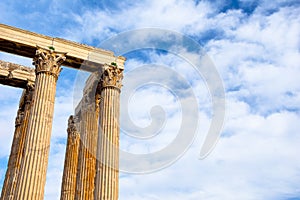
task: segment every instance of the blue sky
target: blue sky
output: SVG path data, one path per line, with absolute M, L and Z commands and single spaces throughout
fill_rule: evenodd
M 198 111 L 199 126 L 193 143 L 175 163 L 153 173 L 136 175 L 125 173 L 120 173 L 120 199 L 143 199 L 147 200 L 170 199 L 204 199 L 217 200 L 221 199 L 278 200 L 300 199 L 300 161 L 299 157 L 300 145 L 300 106 L 300 86 L 299 82 L 300 70 L 300 14 L 300 1 L 268 0 L 257 1 L 245 0 L 227 1 L 223 0 L 205 1 L 175 0 L 117 1 L 101 0 L 31 1 L 1 0 L 0 5 L 0 22 L 6 24 L 50 36 L 63 38 L 98 47 L 106 40 L 123 32 L 146 28 L 156 28 L 177 32 L 198 42 L 206 52 L 222 79 L 225 88 L 226 104 L 226 115 L 220 139 L 211 154 L 203 160 L 199 160 L 199 153 L 212 119 L 212 100 L 204 78 L 194 71 L 191 63 L 175 54 L 151 49 L 146 49 L 127 53 L 128 57 L 125 67 L 124 90 L 132 83 L 125 76 L 136 69 L 147 64 L 167 66 L 188 82 L 197 99 L 198 107 L 189 107 Z M 126 134 L 125 121 L 121 121 L 121 147 L 123 151 L 145 154 L 162 149 L 175 138 L 182 121 L 180 99 L 165 87 L 150 85 L 139 88 L 131 97 L 130 102 L 126 102 L 130 118 L 137 127 L 144 128 L 157 119 L 161 120 L 161 114 L 158 110 L 151 116 L 151 108 L 157 105 L 161 106 L 166 114 L 164 125 L 155 137 L 144 139 L 133 138 Z M 59 199 L 65 147 L 67 119 L 73 112 L 73 98 L 82 91 L 74 90 L 78 75 L 77 71 L 65 67 L 58 81 L 53 129 L 45 195 L 46 200 Z M 0 142 L 0 183 L 3 182 L 14 129 L 14 120 L 22 90 L 0 85 Z M 0 59 L 31 66 L 31 60 L 7 54 L 1 52 Z M 167 77 L 163 74 L 156 74 L 155 80 L 165 80 L 181 92 L 185 92 L 185 88 L 178 83 L 174 77 Z M 138 37 L 126 42 L 131 46 L 137 45 L 144 37 Z M 147 78 L 147 73 L 136 77 L 137 82 Z M 194 121 L 194 114 L 183 116 L 189 121 Z M 192 59 L 197 55 L 185 53 L 187 57 Z

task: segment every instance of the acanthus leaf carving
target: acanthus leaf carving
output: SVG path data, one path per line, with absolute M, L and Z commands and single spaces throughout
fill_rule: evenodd
M 61 71 L 61 65 L 66 59 L 66 54 L 68 53 L 58 52 L 57 52 L 51 49 L 47 49 L 37 46 L 36 55 L 33 60 L 33 64 L 35 65 L 36 69 L 36 74 L 43 73 L 47 73 L 52 75 L 56 77 L 56 79 Z
M 103 72 L 101 76 L 100 82 L 101 86 L 101 88 L 108 87 L 114 87 L 120 89 L 122 86 L 123 73 L 123 69 L 121 69 L 114 65 L 105 65 L 104 68 Z

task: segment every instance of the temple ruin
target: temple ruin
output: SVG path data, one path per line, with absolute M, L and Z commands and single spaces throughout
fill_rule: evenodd
M 0 84 L 16 87 L 23 89 L 15 122 L 15 129 L 6 173 L 0 200 L 44 200 L 44 191 L 48 162 L 56 89 L 56 83 L 61 70 L 61 66 L 69 67 L 90 72 L 91 74 L 87 80 L 83 92 L 83 97 L 74 111 L 66 121 L 68 124 L 65 160 L 61 188 L 61 200 L 118 200 L 119 169 L 119 155 L 116 149 L 119 145 L 119 132 L 120 96 L 125 58 L 121 56 L 115 56 L 113 52 L 61 39 L 45 36 L 2 24 L 0 24 L 0 50 L 9 53 L 33 59 L 33 68 L 3 61 L 0 61 Z

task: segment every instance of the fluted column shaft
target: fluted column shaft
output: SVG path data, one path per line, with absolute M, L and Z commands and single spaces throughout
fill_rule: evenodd
M 80 145 L 78 163 L 78 167 L 76 183 L 76 193 L 75 200 L 93 200 L 94 198 L 95 177 L 96 171 L 96 151 L 97 141 L 98 119 L 98 114 L 97 109 L 95 106 L 95 102 L 90 102 L 90 100 L 88 104 L 83 107 L 81 111 L 80 128 L 80 138 L 81 136 Z
M 24 145 L 23 158 L 18 179 L 16 190 L 14 197 L 15 200 L 42 200 L 44 197 L 44 188 L 46 180 L 46 174 L 47 170 L 50 145 L 50 138 L 52 129 L 52 125 L 56 87 L 56 81 L 61 70 L 60 65 L 65 59 L 65 53 L 59 53 L 46 49 L 38 48 L 34 62 L 36 69 L 36 76 L 34 97 L 34 101 L 32 105 L 30 116 L 28 124 L 27 135 Z
M 9 200 L 13 199 L 14 191 L 15 193 L 16 184 L 19 172 L 21 160 L 22 160 L 22 155 L 27 126 L 30 112 L 30 108 L 33 90 L 33 86 L 29 86 L 28 88 L 24 90 L 20 101 L 18 113 L 15 124 L 15 130 L 12 144 L 11 151 L 8 163 L 8 167 L 6 173 L 4 182 L 1 195 L 1 200 Z
M 120 100 L 120 95 L 121 81 L 123 77 L 122 71 L 116 67 L 112 66 L 106 66 L 101 78 L 100 84 L 101 96 L 100 106 L 99 125 L 97 156 L 96 176 L 95 187 L 95 199 L 108 200 L 117 200 L 119 191 L 119 136 L 120 128 L 119 130 Z
M 66 149 L 64 168 L 61 190 L 61 200 L 74 200 L 76 191 L 75 192 L 76 186 L 76 175 L 77 171 L 78 155 L 80 140 L 80 136 L 76 126 L 75 125 L 75 121 L 72 115 L 69 119 L 68 122 L 68 130 L 67 128 L 68 135 Z

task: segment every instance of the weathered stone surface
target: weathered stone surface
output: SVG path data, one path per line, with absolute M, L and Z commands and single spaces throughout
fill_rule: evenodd
M 7 85 L 15 87 L 22 88 L 26 89 L 28 84 L 33 84 L 35 81 L 35 69 L 12 63 L 3 61 L 0 60 L 0 84 Z
M 10 200 L 14 198 L 15 190 L 18 177 L 20 168 L 20 164 L 23 158 L 22 155 L 24 146 L 24 142 L 26 139 L 27 134 L 26 133 L 30 111 L 32 99 L 33 90 L 32 85 L 29 85 L 27 89 L 24 89 L 23 93 L 20 100 L 18 113 L 15 122 L 15 131 L 11 148 L 11 151 L 8 163 L 8 165 L 3 186 L 0 200 Z
M 121 82 L 123 78 L 123 69 L 118 68 L 117 66 L 111 65 L 104 65 L 103 70 L 103 72 L 101 76 L 100 87 L 100 88 L 111 87 L 115 87 L 120 90 L 120 89 L 122 86 L 122 82 Z
M 100 103 L 99 126 L 98 144 L 97 153 L 96 175 L 95 188 L 95 199 L 108 200 L 117 200 L 119 191 L 119 136 L 120 130 L 119 126 L 120 104 L 120 89 L 122 85 L 121 83 L 123 76 L 123 72 L 114 66 L 106 66 L 103 73 L 102 72 L 100 83 L 99 81 L 101 99 Z
M 97 85 L 97 74 L 92 74 L 86 83 L 87 83 L 84 89 L 84 95 L 79 105 L 78 104 L 76 114 L 80 117 L 79 121 L 80 125 L 80 135 L 81 139 L 80 143 L 78 163 L 78 167 L 76 183 L 76 194 L 75 199 L 77 200 L 94 199 L 95 178 L 96 172 L 96 154 L 98 131 L 98 117 L 99 113 L 97 97 L 95 93 Z
M 74 118 L 69 118 L 68 135 L 64 172 L 62 182 L 61 199 L 91 200 L 95 199 L 108 200 L 118 200 L 119 135 L 120 89 L 122 85 L 123 72 L 125 57 L 117 57 L 111 52 L 57 38 L 53 38 L 0 24 L 0 51 L 11 53 L 32 58 L 35 69 L 11 63 L 0 61 L 0 83 L 17 87 L 26 88 L 27 93 L 22 98 L 15 124 L 16 128 L 7 172 L 0 200 L 42 200 L 44 196 L 44 190 L 48 161 L 56 88 L 56 84 L 62 65 L 74 68 L 85 67 L 80 69 L 93 72 L 91 76 L 87 81 L 84 90 L 84 96 L 75 111 L 77 122 L 76 127 Z M 100 162 L 96 163 L 96 155 Z
M 13 200 L 42 200 L 44 197 L 44 188 L 46 181 L 46 174 L 47 170 L 50 145 L 50 138 L 52 130 L 52 125 L 56 87 L 57 76 L 60 70 L 58 65 L 54 66 L 51 65 L 61 63 L 60 60 L 63 60 L 65 54 L 53 52 L 49 50 L 48 52 L 43 49 L 38 49 L 34 61 L 36 68 L 36 74 L 34 98 L 30 112 L 30 117 L 28 123 L 27 136 L 24 145 L 22 162 L 20 167 L 20 171 Z M 53 58 L 53 53 L 55 57 L 60 59 L 54 62 L 53 61 L 49 62 L 49 58 Z M 46 55 L 44 56 L 40 55 L 41 50 Z
M 60 66 L 66 59 L 66 54 L 68 53 L 58 52 L 37 46 L 36 56 L 35 56 L 33 60 L 33 65 L 34 63 L 35 67 L 36 74 L 43 73 L 45 73 L 53 76 L 57 79 L 59 74 L 61 71 L 62 70 Z
M 64 168 L 61 190 L 61 200 L 74 200 L 76 192 L 76 178 L 77 170 L 78 156 L 80 140 L 80 135 L 77 129 L 76 125 L 75 118 L 71 115 L 68 121 L 68 128 L 67 130 L 68 134 L 66 150 Z
M 62 39 L 50 37 L 43 35 L 20 29 L 2 24 L 0 24 L 0 51 L 4 51 L 10 53 L 16 54 L 22 56 L 33 58 L 35 57 L 36 49 L 36 45 L 43 47 L 53 47 L 55 51 L 62 52 L 68 52 L 66 59 L 62 65 L 78 69 L 82 64 L 87 65 L 83 68 L 88 71 L 98 71 L 101 66 L 105 64 L 109 64 L 113 62 L 117 63 L 118 67 L 123 69 L 124 67 L 125 58 L 121 56 L 118 57 L 113 54 L 113 52 L 93 47 Z

